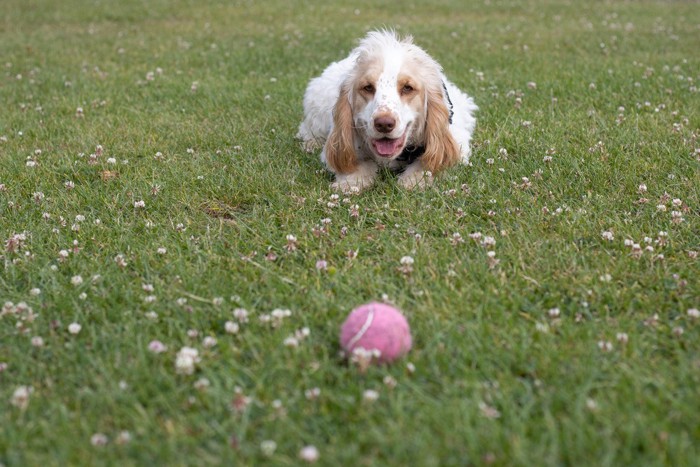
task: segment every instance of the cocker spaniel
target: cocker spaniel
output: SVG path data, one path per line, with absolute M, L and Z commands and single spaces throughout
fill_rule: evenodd
M 304 95 L 304 117 L 297 135 L 308 153 L 322 146 L 321 160 L 337 176 L 332 188 L 347 191 L 355 191 L 372 186 L 380 167 L 386 167 L 399 174 L 398 183 L 407 188 L 421 187 L 431 182 L 433 175 L 458 162 L 469 162 L 470 142 L 476 121 L 473 114 L 478 108 L 470 97 L 446 79 L 440 65 L 421 48 L 413 44 L 411 37 L 399 38 L 393 31 L 372 31 L 365 37 L 346 59 L 330 64 L 320 76 L 311 80 Z

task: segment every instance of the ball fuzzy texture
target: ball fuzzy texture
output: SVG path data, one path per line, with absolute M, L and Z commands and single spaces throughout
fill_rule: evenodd
M 348 316 L 341 328 L 340 341 L 342 348 L 349 354 L 360 348 L 370 352 L 379 351 L 376 362 L 383 363 L 389 363 L 403 356 L 411 349 L 412 341 L 409 324 L 401 312 L 396 308 L 386 304 L 372 302 L 355 308 Z

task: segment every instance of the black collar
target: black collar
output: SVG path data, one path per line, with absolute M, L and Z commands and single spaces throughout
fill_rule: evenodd
M 448 103 L 449 117 L 449 124 L 452 124 L 453 117 L 454 113 L 453 109 L 453 105 L 448 92 L 445 82 L 443 80 L 443 87 L 445 95 L 446 98 Z
M 419 158 L 424 154 L 426 149 L 425 146 L 412 146 L 414 145 L 405 147 L 401 154 L 397 157 L 397 161 L 403 163 L 401 164 L 409 165 Z

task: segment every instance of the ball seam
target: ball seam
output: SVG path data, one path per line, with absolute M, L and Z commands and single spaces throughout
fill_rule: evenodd
M 374 305 L 369 311 L 365 322 L 359 331 L 352 338 L 347 344 L 348 350 L 352 351 L 355 345 L 364 335 L 368 331 L 372 324 L 374 316 Z

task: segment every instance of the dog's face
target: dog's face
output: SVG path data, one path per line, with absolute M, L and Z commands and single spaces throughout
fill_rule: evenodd
M 390 34 L 371 33 L 361 43 L 354 53 L 356 59 L 354 67 L 342 84 L 333 112 L 333 128 L 325 145 L 326 161 L 334 172 L 342 174 L 354 173 L 358 165 L 358 151 L 387 163 L 399 157 L 405 148 L 412 145 L 424 147 L 425 151 L 420 160 L 423 167 L 434 173 L 457 162 L 459 158 L 459 147 L 449 131 L 450 117 L 446 103 L 440 65 L 423 50 L 412 44 L 410 38 L 400 41 Z
M 385 54 L 358 63 L 357 76 L 353 83 L 352 96 L 353 122 L 358 135 L 373 154 L 380 159 L 391 160 L 399 156 L 407 145 L 412 143 L 414 130 L 424 124 L 425 86 L 417 72 L 418 63 L 405 57 L 389 56 Z

